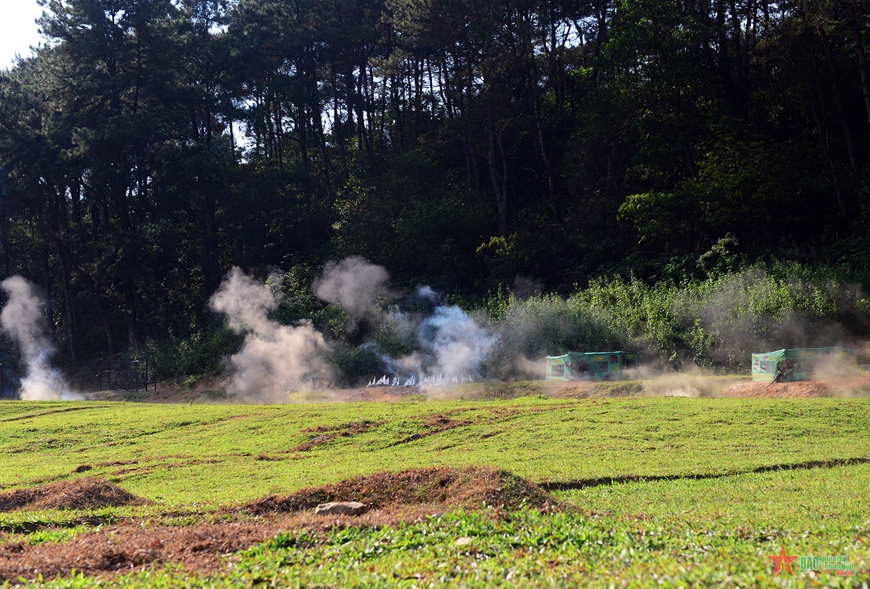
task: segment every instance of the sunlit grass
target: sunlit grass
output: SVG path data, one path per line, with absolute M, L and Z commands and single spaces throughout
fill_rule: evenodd
M 0 487 L 7 489 L 79 476 L 100 476 L 119 483 L 133 493 L 170 506 L 195 502 L 229 504 L 382 470 L 399 470 L 413 467 L 478 465 L 502 468 L 535 482 L 580 480 L 599 477 L 680 475 L 742 472 L 760 467 L 870 456 L 870 399 L 711 399 L 643 398 L 582 400 L 530 398 L 499 402 L 411 402 L 265 406 L 199 405 L 1 403 L 0 414 L 14 413 L 15 421 L 0 421 Z M 293 449 L 319 435 L 312 428 L 327 428 L 365 420 L 380 424 L 360 434 L 332 439 L 303 452 Z M 463 424 L 458 427 L 408 440 L 414 434 L 427 432 L 427 422 L 443 414 Z
M 508 470 L 533 481 L 578 489 L 553 492 L 572 507 L 561 513 L 514 512 L 500 521 L 487 512 L 449 513 L 420 523 L 376 529 L 347 528 L 315 533 L 292 531 L 246 552 L 226 574 L 209 579 L 172 568 L 105 582 L 114 586 L 188 587 L 313 586 L 436 586 L 455 587 L 650 586 L 861 586 L 870 556 L 870 399 L 694 399 L 678 398 L 556 399 L 530 397 L 511 401 L 452 401 L 264 406 L 50 403 L 0 403 L 0 485 L 8 489 L 81 476 L 102 476 L 155 503 L 148 505 L 73 511 L 0 513 L 1 541 L 64 542 L 90 527 L 128 520 L 180 525 L 219 520 L 223 507 L 377 471 L 429 466 L 488 466 Z M 843 555 L 858 568 L 854 579 L 807 571 L 773 577 L 770 556 L 784 547 L 789 554 Z M 368 424 L 360 433 L 326 439 L 305 451 L 296 448 L 332 427 L 361 422 Z M 427 423 L 445 415 L 457 425 L 444 431 L 427 431 Z M 90 577 L 54 582 L 57 587 L 90 587 L 99 582 Z

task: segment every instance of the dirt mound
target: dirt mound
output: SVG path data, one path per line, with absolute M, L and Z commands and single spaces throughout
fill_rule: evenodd
M 95 529 L 63 542 L 46 542 L 31 546 L 25 542 L 8 542 L 0 545 L 0 582 L 66 576 L 73 572 L 107 577 L 139 571 L 173 563 L 182 565 L 185 570 L 220 575 L 233 566 L 232 560 L 222 558 L 270 538 L 283 531 L 300 529 L 323 530 L 352 525 L 380 527 L 427 520 L 435 513 L 454 507 L 478 508 L 484 505 L 513 508 L 527 506 L 548 509 L 557 505 L 551 496 L 538 486 L 504 471 L 484 468 L 451 469 L 447 468 L 429 468 L 393 473 L 379 473 L 313 489 L 305 489 L 286 497 L 271 497 L 236 510 L 243 521 L 197 524 L 190 526 L 143 526 L 135 522 Z M 360 516 L 332 516 L 325 518 L 314 514 L 312 508 L 320 503 L 338 499 L 362 501 L 375 508 Z M 256 522 L 246 521 L 250 514 L 261 516 Z
M 26 489 L 22 489 L 0 494 L 0 513 L 21 509 L 41 510 L 46 509 L 84 509 L 147 503 L 146 501 L 103 479 L 90 477 L 67 481 L 62 481 Z
M 720 396 L 724 397 L 747 398 L 812 398 L 833 396 L 833 389 L 825 383 L 812 381 L 803 381 L 801 382 L 773 383 L 747 383 L 738 385 L 725 390 Z
M 513 508 L 524 506 L 543 508 L 553 505 L 554 500 L 548 493 L 538 486 L 507 472 L 486 468 L 428 468 L 409 470 L 397 473 L 384 472 L 359 477 L 338 483 L 315 488 L 304 489 L 285 497 L 269 497 L 241 508 L 242 511 L 258 514 L 282 512 L 294 512 L 312 509 L 319 504 L 334 501 L 360 501 L 376 509 L 427 504 L 471 508 L 486 506 Z
M 187 527 L 159 527 L 150 529 L 139 527 L 116 527 L 82 534 L 66 542 L 57 543 L 47 542 L 32 546 L 22 542 L 11 542 L 0 545 L 0 581 L 16 582 L 21 577 L 28 579 L 51 578 L 68 575 L 73 572 L 88 575 L 108 575 L 126 573 L 151 567 L 156 563 L 183 563 L 188 570 L 220 570 L 223 566 L 219 556 L 243 550 L 276 534 L 281 530 L 273 525 L 236 523 L 223 524 L 203 524 Z
M 304 452 L 339 438 L 346 437 L 352 437 L 366 432 L 381 426 L 382 422 L 363 420 L 362 421 L 346 423 L 333 426 L 320 426 L 313 428 L 308 428 L 301 431 L 311 434 L 309 441 L 303 443 L 293 448 L 292 451 Z

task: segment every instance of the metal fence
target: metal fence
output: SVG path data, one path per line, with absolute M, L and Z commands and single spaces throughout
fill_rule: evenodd
M 109 390 L 140 391 L 157 390 L 157 371 L 147 358 L 121 354 L 109 356 L 65 367 L 64 371 L 73 389 L 83 392 L 92 392 Z

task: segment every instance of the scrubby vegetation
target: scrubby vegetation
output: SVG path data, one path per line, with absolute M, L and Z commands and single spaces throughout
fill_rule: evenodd
M 698 367 L 725 372 L 747 371 L 751 353 L 788 347 L 818 347 L 839 345 L 857 349 L 862 362 L 870 361 L 865 343 L 870 336 L 870 299 L 860 285 L 849 280 L 845 268 L 819 267 L 814 269 L 797 263 L 761 262 L 721 271 L 706 271 L 702 277 L 647 282 L 636 276 L 601 278 L 566 295 L 540 294 L 519 298 L 505 288 L 481 301 L 452 297 L 452 302 L 461 306 L 494 337 L 495 345 L 488 349 L 481 365 L 482 377 L 506 380 L 541 377 L 540 359 L 573 350 L 601 350 L 628 349 L 641 351 L 647 364 L 655 368 L 684 369 Z M 410 294 L 379 306 L 364 318 L 351 323 L 346 312 L 313 296 L 310 285 L 284 282 L 279 290 L 283 302 L 274 316 L 282 320 L 309 319 L 330 341 L 330 361 L 337 371 L 339 384 L 364 384 L 362 378 L 392 370 L 385 360 L 423 352 L 424 342 L 409 319 L 432 312 L 432 303 Z M 204 343 L 190 342 L 189 347 L 199 351 L 200 364 L 185 364 L 192 370 L 207 371 L 209 366 L 222 367 L 215 352 L 227 353 L 231 348 L 211 346 L 213 341 L 240 342 L 239 338 L 220 339 L 219 333 Z M 175 363 L 191 355 L 175 353 Z
M 823 269 L 814 271 L 797 264 L 754 264 L 738 271 L 711 275 L 704 279 L 647 283 L 635 277 L 602 279 L 565 298 L 554 295 L 545 295 L 521 301 L 511 297 L 502 297 L 489 306 L 502 337 L 497 357 L 512 359 L 520 352 L 530 359 L 575 350 L 639 349 L 647 352 L 648 359 L 665 361 L 676 367 L 687 364 L 730 370 L 749 368 L 749 352 L 786 347 L 819 347 L 833 345 L 857 345 L 870 335 L 870 300 L 857 285 L 842 282 L 835 272 Z

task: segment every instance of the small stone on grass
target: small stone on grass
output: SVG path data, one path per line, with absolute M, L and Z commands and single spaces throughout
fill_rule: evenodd
M 359 502 L 333 502 L 317 505 L 314 511 L 316 515 L 359 515 L 365 513 L 368 509 L 367 505 Z

